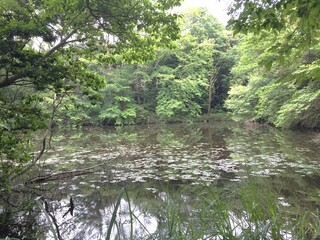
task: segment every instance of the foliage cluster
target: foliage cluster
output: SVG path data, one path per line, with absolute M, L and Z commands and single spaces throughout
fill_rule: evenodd
M 228 91 L 230 70 L 234 62 L 234 54 L 228 51 L 233 43 L 224 28 L 207 10 L 199 8 L 185 12 L 180 20 L 181 36 L 171 44 L 175 48 L 158 48 L 155 59 L 142 64 L 126 64 L 120 59 L 110 66 L 104 64 L 98 65 L 94 61 L 91 65 L 92 70 L 105 77 L 107 85 L 95 94 L 97 98 L 94 103 L 82 95 L 73 95 L 78 103 L 69 105 L 61 111 L 60 121 L 82 124 L 113 124 L 117 125 L 147 123 L 158 121 L 173 122 L 191 119 L 204 113 L 210 112 L 212 107 L 222 107 Z M 74 109 L 71 113 L 70 108 Z
M 238 50 L 241 56 L 239 61 L 233 69 L 234 78 L 226 106 L 232 113 L 235 119 L 245 119 L 273 124 L 278 127 L 295 128 L 293 127 L 320 128 L 320 68 L 319 21 L 315 16 L 320 8 L 319 1 L 262 1 L 254 3 L 245 0 L 236 2 L 230 12 L 234 14 L 230 24 L 236 32 L 246 33 L 246 36 L 242 36 L 242 40 Z

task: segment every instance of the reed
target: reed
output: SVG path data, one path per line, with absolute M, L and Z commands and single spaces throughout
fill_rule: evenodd
M 203 239 L 220 240 L 224 239 L 233 240 L 245 240 L 249 239 L 270 240 L 316 240 L 320 239 L 320 215 L 319 210 L 315 211 L 294 210 L 294 208 L 285 207 L 280 204 L 278 196 L 265 189 L 261 191 L 257 185 L 249 181 L 248 184 L 234 191 L 224 191 L 220 189 L 207 187 L 203 188 L 201 194 L 197 194 L 199 191 L 193 192 L 187 187 L 182 187 L 177 191 L 171 192 L 167 189 L 163 203 L 159 210 L 158 229 L 154 232 L 150 232 L 148 228 L 136 215 L 131 205 L 130 195 L 126 188 L 122 188 L 117 197 L 105 237 L 106 240 L 122 239 L 171 240 L 198 240 Z M 130 223 L 129 238 L 122 235 L 121 230 L 123 227 L 117 217 L 120 212 L 121 198 L 125 198 L 128 204 L 129 218 Z M 53 239 L 62 239 L 54 216 L 49 212 L 45 202 L 36 199 L 37 205 L 44 213 L 51 231 Z M 144 237 L 136 236 L 134 230 L 138 227 L 144 231 Z M 184 198 L 191 198 L 192 201 L 186 200 Z
M 159 223 L 157 231 L 153 233 L 148 232 L 147 228 L 139 221 L 138 222 L 147 234 L 145 239 L 152 240 L 158 239 L 169 240 L 210 239 L 215 240 L 226 239 L 233 240 L 238 239 L 281 240 L 292 239 L 303 240 L 320 239 L 320 227 L 319 212 L 292 212 L 281 205 L 277 197 L 267 191 L 261 191 L 253 182 L 249 184 L 233 192 L 225 193 L 220 190 L 207 188 L 199 195 L 189 195 L 197 202 L 198 206 L 187 206 L 185 202 L 181 199 L 171 198 L 168 191 L 161 212 L 164 219 L 159 219 Z M 114 210 L 106 239 L 111 240 L 110 235 L 112 227 L 115 223 L 119 204 L 124 192 L 129 203 L 130 202 L 129 195 L 125 188 L 119 195 Z M 137 239 L 133 231 L 133 219 L 138 220 L 131 208 L 129 206 L 131 226 L 130 239 Z M 183 194 L 183 188 L 179 190 Z
M 125 192 L 125 188 L 122 188 L 118 196 L 114 209 L 110 222 L 108 227 L 107 232 L 106 240 L 110 240 L 111 238 L 111 234 L 113 226 L 116 224 L 116 218 L 117 214 L 120 204 L 122 197 Z M 132 223 L 132 220 L 131 221 Z

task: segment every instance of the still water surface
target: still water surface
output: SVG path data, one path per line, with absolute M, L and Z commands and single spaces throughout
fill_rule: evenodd
M 168 216 L 161 210 L 178 203 L 185 209 L 180 217 L 182 222 L 197 211 L 197 196 L 213 189 L 229 194 L 249 181 L 258 186 L 259 191 L 269 194 L 276 194 L 280 205 L 289 209 L 298 209 L 316 211 L 320 206 L 320 137 L 318 132 L 279 130 L 266 126 L 242 125 L 231 123 L 217 122 L 205 124 L 189 124 L 157 125 L 114 128 L 90 128 L 57 131 L 53 137 L 52 148 L 41 161 L 42 168 L 36 174 L 48 174 L 92 167 L 92 173 L 65 179 L 46 182 L 29 187 L 29 192 L 10 195 L 7 200 L 11 205 L 3 203 L 0 209 L 1 224 L 0 238 L 6 236 L 29 239 L 49 239 L 53 237 L 50 227 L 58 227 L 62 239 L 104 239 L 107 233 L 116 200 L 122 188 L 126 187 L 130 202 L 126 196 L 121 199 L 116 221 L 117 225 L 110 234 L 115 237 L 120 235 L 120 239 L 129 239 L 132 233 L 136 239 L 145 239 L 164 229 Z M 47 217 L 51 218 L 44 213 L 45 206 L 55 219 L 55 223 L 48 224 Z M 73 214 L 67 213 L 71 198 L 74 205 Z M 12 205 L 23 207 L 24 211 L 12 212 Z M 42 202 L 45 198 L 47 205 Z

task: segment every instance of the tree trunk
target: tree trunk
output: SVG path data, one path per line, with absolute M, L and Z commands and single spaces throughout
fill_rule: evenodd
M 141 96 L 141 79 L 138 79 L 135 84 L 136 96 L 138 106 L 139 105 L 143 104 L 142 103 Z
M 219 68 L 215 68 L 213 71 L 211 76 L 209 80 L 209 89 L 208 106 L 207 113 L 209 114 L 211 110 L 211 108 L 213 96 L 214 85 L 217 79 L 217 75 L 219 70 Z
M 209 114 L 211 110 L 212 97 L 213 85 L 213 79 L 214 77 L 212 76 L 209 81 L 209 93 L 208 102 L 208 106 L 207 113 Z

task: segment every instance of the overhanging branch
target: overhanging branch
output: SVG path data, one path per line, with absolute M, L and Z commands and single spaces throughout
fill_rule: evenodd
M 77 29 L 73 29 L 66 37 L 61 40 L 58 44 L 53 47 L 40 58 L 39 58 L 33 66 L 33 68 L 36 68 L 37 66 L 48 58 L 55 52 L 62 48 L 70 42 L 68 40 L 79 30 Z M 3 79 L 1 79 L 0 84 L 0 88 L 8 87 L 9 86 L 13 84 L 19 79 L 26 77 L 27 70 L 24 70 L 19 73 L 9 76 L 8 75 Z

